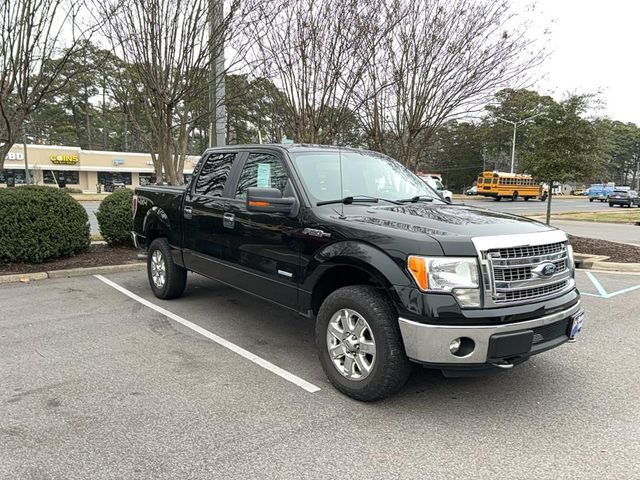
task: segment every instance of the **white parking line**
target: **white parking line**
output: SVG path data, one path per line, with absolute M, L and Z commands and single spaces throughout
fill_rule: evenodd
M 100 275 L 94 275 L 94 277 L 138 302 L 198 333 L 218 344 L 290 382 L 298 386 L 309 393 L 314 393 L 320 390 L 320 388 L 258 356 L 227 340 L 157 305 L 141 297 L 112 281 Z

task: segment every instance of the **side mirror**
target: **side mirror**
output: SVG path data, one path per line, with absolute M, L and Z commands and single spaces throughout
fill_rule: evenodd
M 247 189 L 246 206 L 248 211 L 270 213 L 282 213 L 287 214 L 291 213 L 296 202 L 295 197 L 282 197 L 282 192 L 274 188 L 265 188 L 251 187 Z

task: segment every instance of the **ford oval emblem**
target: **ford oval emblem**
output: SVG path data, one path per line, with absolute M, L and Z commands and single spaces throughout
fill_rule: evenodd
M 556 271 L 556 267 L 554 263 L 549 262 L 545 262 L 532 269 L 533 274 L 539 277 L 549 277 L 553 275 Z

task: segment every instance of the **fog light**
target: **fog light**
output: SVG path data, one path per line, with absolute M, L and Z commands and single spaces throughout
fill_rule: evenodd
M 453 354 L 457 353 L 461 345 L 461 339 L 459 338 L 455 338 L 450 344 L 449 348 L 451 353 Z

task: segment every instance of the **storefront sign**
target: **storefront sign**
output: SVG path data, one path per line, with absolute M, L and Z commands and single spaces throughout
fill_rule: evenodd
M 112 162 L 114 166 L 124 165 L 125 161 L 124 159 L 113 159 Z
M 6 155 L 5 160 L 8 161 L 21 161 L 25 158 L 23 153 L 14 152 L 10 152 Z
M 51 163 L 55 164 L 70 165 L 74 165 L 78 163 L 78 155 L 51 155 L 49 158 Z

